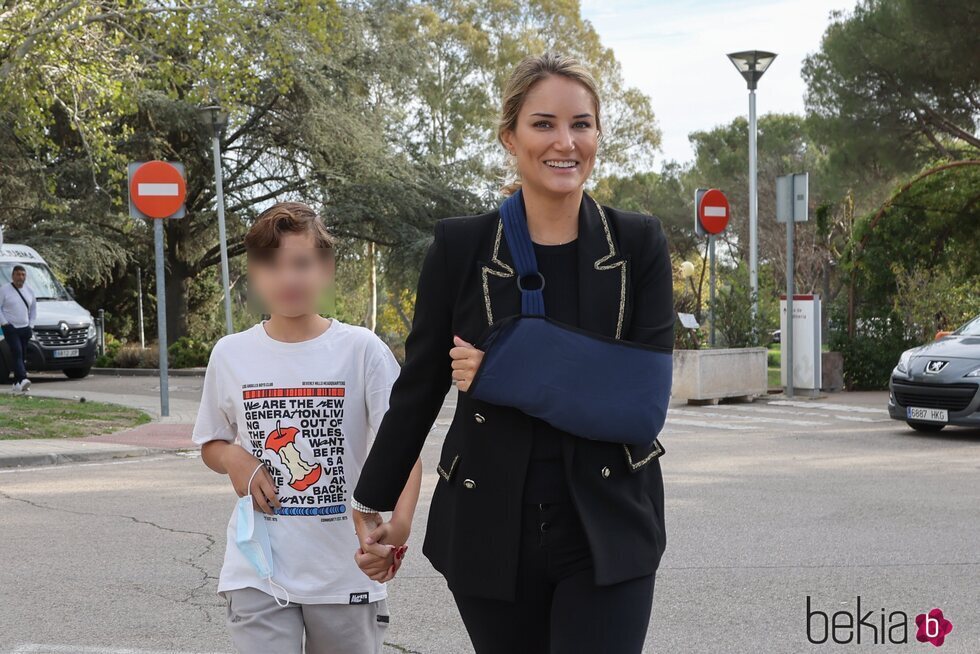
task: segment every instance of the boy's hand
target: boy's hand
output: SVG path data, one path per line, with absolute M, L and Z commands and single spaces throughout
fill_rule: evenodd
M 355 555 L 355 560 L 359 568 L 371 579 L 383 583 L 389 581 L 394 578 L 403 561 L 404 554 L 408 546 L 404 545 L 399 547 L 388 546 L 388 555 L 384 557 L 379 557 L 374 554 L 366 553 L 360 548 Z
M 355 554 L 355 560 L 360 569 L 370 578 L 376 581 L 385 582 L 393 578 L 401 565 L 401 560 L 408 547 L 402 543 L 394 544 L 387 540 L 395 538 L 403 538 L 407 541 L 408 531 L 397 521 L 393 525 L 384 522 L 381 515 L 377 513 L 363 513 L 355 509 L 352 513 L 356 533 L 360 543 L 360 547 Z
M 257 466 L 262 465 L 262 469 L 257 472 L 252 480 L 251 487 L 254 509 L 269 514 L 274 514 L 274 509 L 280 506 L 277 490 L 270 474 L 261 461 L 243 448 L 238 446 L 229 446 L 223 451 L 222 461 L 234 488 L 239 497 L 243 497 L 249 493 L 248 483 Z
M 369 540 L 369 535 L 384 523 L 381 515 L 377 513 L 364 513 L 354 509 L 352 515 L 356 534 L 360 544 L 360 548 L 364 553 L 371 554 L 382 559 L 387 558 L 390 554 L 390 548 L 385 545 L 380 543 L 373 539 Z

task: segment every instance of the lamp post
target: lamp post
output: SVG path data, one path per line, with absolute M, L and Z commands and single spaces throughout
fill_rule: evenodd
M 222 282 L 224 296 L 226 331 L 227 335 L 233 333 L 232 315 L 226 233 L 224 210 L 223 187 L 220 141 L 221 135 L 227 125 L 229 114 L 217 105 L 201 107 L 202 117 L 212 129 L 212 144 L 215 176 L 216 194 L 216 205 L 218 221 Z
M 770 52 L 754 50 L 732 53 L 726 55 L 746 81 L 749 92 L 749 229 L 750 251 L 750 284 L 752 295 L 752 317 L 756 318 L 758 310 L 758 202 L 757 179 L 757 152 L 756 147 L 757 135 L 755 91 L 757 83 L 777 55 Z

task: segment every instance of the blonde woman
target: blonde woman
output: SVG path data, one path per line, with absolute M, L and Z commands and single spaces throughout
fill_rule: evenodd
M 521 312 L 521 296 L 497 209 L 481 215 L 441 218 L 422 266 L 404 367 L 393 386 L 387 411 L 354 493 L 354 516 L 366 551 L 386 533 L 379 512 L 393 510 L 452 382 L 459 390 L 455 416 L 443 443 L 422 551 L 447 581 L 477 654 L 641 652 L 650 619 L 655 576 L 666 543 L 660 442 L 648 448 L 579 438 L 518 410 L 473 399 L 466 393 L 484 354 L 474 344 L 493 321 Z M 600 205 L 583 190 L 595 164 L 602 131 L 599 94 L 591 74 L 573 58 L 547 53 L 522 60 L 506 84 L 497 136 L 516 169 L 518 180 L 503 189 L 506 195 L 521 187 L 531 239 L 544 284 L 544 302 L 548 316 L 600 335 L 672 348 L 674 317 L 667 239 L 657 217 Z

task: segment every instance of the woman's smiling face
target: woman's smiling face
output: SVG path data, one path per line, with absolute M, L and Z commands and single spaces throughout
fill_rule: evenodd
M 534 84 L 528 91 L 518 115 L 515 128 L 504 133 L 501 140 L 515 155 L 522 185 L 557 194 L 573 192 L 584 186 L 594 166 L 598 142 L 594 101 L 586 87 L 574 80 L 561 75 L 551 75 Z

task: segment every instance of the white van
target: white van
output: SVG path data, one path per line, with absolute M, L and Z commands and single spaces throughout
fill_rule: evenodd
M 37 299 L 37 315 L 32 337 L 27 350 L 27 369 L 35 371 L 62 370 L 69 378 L 78 379 L 88 375 L 96 357 L 97 333 L 96 323 L 91 313 L 75 302 L 68 290 L 57 280 L 42 257 L 32 248 L 24 245 L 3 243 L 0 247 L 0 284 L 9 283 L 14 265 L 25 267 L 27 274 L 26 285 L 34 291 Z M 0 337 L 0 382 L 6 381 L 13 370 L 13 360 L 8 346 Z

